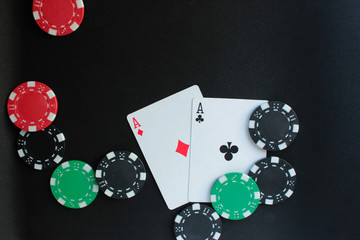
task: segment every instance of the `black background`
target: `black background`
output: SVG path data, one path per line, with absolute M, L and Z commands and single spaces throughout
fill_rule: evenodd
M 297 111 L 301 126 L 297 139 L 289 148 L 275 154 L 288 160 L 297 171 L 298 182 L 295 194 L 291 199 L 277 206 L 260 206 L 252 216 L 242 221 L 223 220 L 223 239 L 359 239 L 357 226 L 359 190 L 359 118 L 360 2 L 356 0 L 323 1 L 305 0 L 231 0 L 227 1 L 161 0 L 85 1 L 85 20 L 76 32 L 64 37 L 53 37 L 43 32 L 36 24 L 32 15 L 32 1 L 11 1 L 1 0 L 0 5 L 0 94 L 2 110 L 0 114 L 0 197 L 1 239 L 173 239 L 172 222 L 178 210 L 168 211 L 151 174 L 140 194 L 133 199 L 121 201 L 110 199 L 101 193 L 89 207 L 73 211 L 58 204 L 52 195 L 49 186 L 50 171 L 34 171 L 18 160 L 15 146 L 18 129 L 9 121 L 6 110 L 6 102 L 11 90 L 24 81 L 35 80 L 48 84 L 58 96 L 59 109 L 55 124 L 64 131 L 67 141 L 65 160 L 78 159 L 95 166 L 104 154 L 115 149 L 127 149 L 142 155 L 126 121 L 127 114 L 196 83 L 205 97 L 264 99 L 285 101 Z

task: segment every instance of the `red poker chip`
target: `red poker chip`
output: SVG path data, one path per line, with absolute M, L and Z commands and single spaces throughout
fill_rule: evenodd
M 46 85 L 42 83 L 34 81 L 29 81 L 21 84 L 13 90 L 10 95 L 8 101 L 7 107 L 10 120 L 18 127 L 23 130 L 31 132 L 39 131 L 45 128 L 51 124 L 54 120 L 56 116 L 58 108 L 58 104 L 57 99 L 53 91 Z
M 82 0 L 33 0 L 33 15 L 35 20 L 41 29 L 51 35 L 56 36 L 63 36 L 69 34 L 73 32 L 78 28 L 82 21 L 84 16 L 84 5 Z

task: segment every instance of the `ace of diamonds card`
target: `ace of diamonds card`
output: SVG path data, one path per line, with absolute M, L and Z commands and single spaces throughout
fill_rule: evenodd
M 196 97 L 202 97 L 199 87 L 195 85 L 168 97 L 152 104 L 128 115 L 127 120 L 142 151 L 163 197 L 169 209 L 174 209 L 184 204 L 188 203 L 189 156 L 191 120 L 191 109 L 192 99 Z

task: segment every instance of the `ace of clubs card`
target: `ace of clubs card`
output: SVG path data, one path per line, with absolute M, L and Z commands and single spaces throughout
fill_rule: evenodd
M 259 105 L 268 101 L 262 100 L 224 99 L 214 98 L 194 98 L 192 106 L 191 152 L 190 161 L 189 196 L 189 202 L 210 202 L 210 195 L 211 189 L 216 180 L 223 175 L 230 172 L 239 172 L 247 174 L 252 165 L 257 161 L 266 157 L 266 151 L 258 147 L 252 140 L 249 134 L 248 127 L 248 122 L 251 114 Z

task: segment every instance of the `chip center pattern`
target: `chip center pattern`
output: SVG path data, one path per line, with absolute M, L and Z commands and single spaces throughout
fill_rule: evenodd
M 30 133 L 26 142 L 29 153 L 34 159 L 38 159 L 42 160 L 43 159 L 47 159 L 51 157 L 55 150 L 55 145 L 53 140 L 53 136 L 49 135 L 47 132 L 43 131 L 40 131 L 36 132 Z
M 251 197 L 251 193 L 249 190 L 246 185 L 245 185 L 240 182 L 228 182 L 230 183 L 224 186 L 223 186 L 220 197 L 220 201 L 227 209 L 230 205 L 231 206 L 231 210 L 240 210 L 248 205 L 248 204 L 251 200 L 250 195 Z
M 44 19 L 46 19 L 49 23 L 49 24 L 57 26 L 66 25 L 72 18 L 74 14 L 74 6 L 71 0 L 44 0 L 42 8 L 42 12 L 44 15 Z
M 184 228 L 184 232 L 188 233 L 186 234 L 187 238 L 193 240 L 202 240 L 208 238 L 208 236 L 210 236 L 212 228 L 212 223 L 208 217 L 199 212 L 198 214 L 194 214 L 190 217 L 186 219 L 183 226 Z
M 266 195 L 275 195 L 279 193 L 279 189 L 284 189 L 286 185 L 286 176 L 282 169 L 273 167 L 269 167 L 261 171 L 261 172 L 257 177 L 257 183 L 260 190 L 260 191 Z
M 59 180 L 59 187 L 61 190 L 63 195 L 71 199 L 79 199 L 84 198 L 86 194 L 90 191 L 90 184 L 89 179 L 85 174 L 85 173 L 79 170 L 70 170 L 72 171 L 67 171 L 63 173 L 63 174 Z
M 124 189 L 128 188 L 132 186 L 136 180 L 136 172 L 134 168 L 128 161 L 124 160 L 115 160 L 117 161 L 112 161 L 107 169 L 106 174 L 106 179 L 108 182 L 109 186 L 110 186 L 116 189 Z
M 17 106 L 18 107 L 17 111 L 20 116 L 24 119 L 26 119 L 31 122 L 35 122 L 40 120 L 44 117 L 47 112 L 48 104 L 46 99 L 42 93 L 35 91 L 31 91 L 24 94 L 19 98 Z
M 271 141 L 277 142 L 285 137 L 289 130 L 289 123 L 285 115 L 278 111 L 275 112 L 271 111 L 264 114 L 264 115 L 259 121 L 259 131 L 261 132 L 261 136 L 266 139 L 270 141 Z

